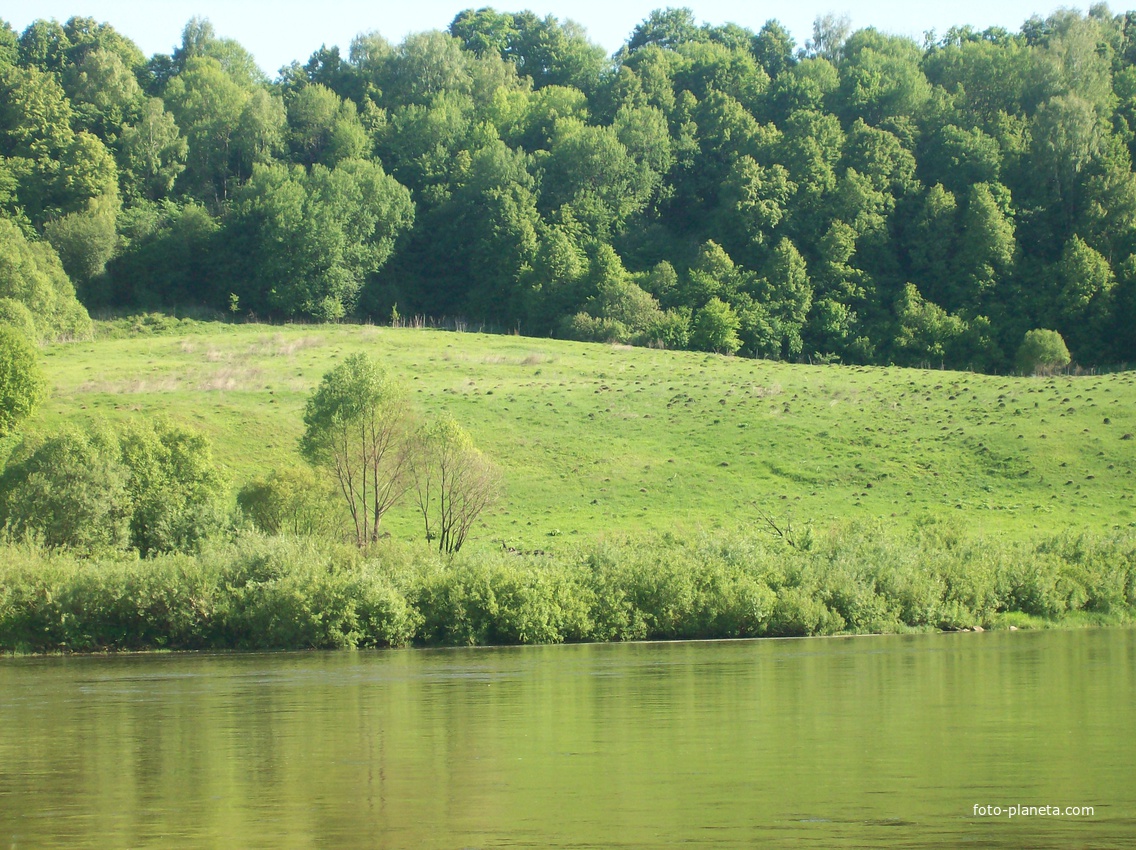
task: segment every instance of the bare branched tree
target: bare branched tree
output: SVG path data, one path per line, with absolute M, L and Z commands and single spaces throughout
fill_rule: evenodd
M 496 466 L 476 448 L 468 434 L 452 418 L 446 417 L 419 429 L 412 455 L 411 466 L 419 511 L 423 518 L 427 540 L 437 541 L 440 552 L 453 553 L 460 549 L 478 516 L 498 498 L 500 493 L 500 476 Z
M 755 510 L 762 523 L 770 533 L 779 538 L 792 548 L 799 549 L 811 549 L 812 541 L 811 529 L 807 527 L 802 535 L 794 526 L 791 514 L 787 514 L 784 520 L 780 520 L 770 513 L 755 505 Z

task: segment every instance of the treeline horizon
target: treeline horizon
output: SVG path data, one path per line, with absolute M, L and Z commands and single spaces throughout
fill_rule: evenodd
M 20 34 L 0 20 L 0 320 L 42 340 L 87 333 L 86 310 L 206 310 L 244 318 L 398 321 L 400 315 L 452 316 L 530 334 L 722 352 L 775 359 L 1011 370 L 1029 331 L 1057 331 L 1082 367 L 1136 362 L 1136 16 L 1097 4 L 1086 14 L 1068 10 L 1027 20 L 1019 31 L 957 27 L 922 43 L 823 15 L 802 45 L 774 19 L 758 30 L 700 24 L 690 8 L 653 11 L 611 57 L 571 21 L 484 9 L 459 12 L 446 31 L 415 33 L 396 46 L 374 31 L 356 36 L 346 53 L 326 45 L 268 78 L 243 47 L 195 17 L 172 53 L 147 57 L 111 25 L 86 18 L 34 22 Z

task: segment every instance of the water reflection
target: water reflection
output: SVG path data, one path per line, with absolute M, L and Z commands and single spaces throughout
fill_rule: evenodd
M 216 845 L 252 847 L 544 847 L 786 846 L 802 840 L 817 846 L 1120 846 L 1136 834 L 1133 716 L 1136 703 L 1136 631 L 1110 630 L 778 641 L 262 655 L 184 655 L 0 660 L 0 847 L 182 847 Z M 1092 818 L 975 818 L 975 805 L 1094 805 Z

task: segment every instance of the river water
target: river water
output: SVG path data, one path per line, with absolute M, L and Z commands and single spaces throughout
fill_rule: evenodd
M 1136 846 L 1136 630 L 1111 629 L 756 641 L 277 654 L 184 654 L 0 659 L 0 849 L 55 847 L 441 848 L 890 847 L 1120 848 Z M 1010 806 L 1058 807 L 1062 814 L 1009 817 Z M 975 806 L 1001 807 L 1002 815 L 975 815 Z M 1072 806 L 1092 806 L 1092 815 L 1065 815 Z

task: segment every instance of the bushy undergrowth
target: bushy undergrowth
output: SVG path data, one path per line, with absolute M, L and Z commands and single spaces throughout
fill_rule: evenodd
M 569 641 L 712 638 L 894 632 L 1053 621 L 1072 615 L 1121 622 L 1136 614 L 1136 536 L 1065 536 L 1012 544 L 925 528 L 903 535 L 861 525 L 814 534 L 806 550 L 757 534 L 737 532 L 682 541 L 669 537 L 605 540 L 547 555 L 482 550 L 447 559 L 428 549 L 386 541 L 367 552 L 303 538 L 248 536 L 234 542 L 209 544 L 197 555 L 167 553 L 148 559 L 114 556 L 87 558 L 12 544 L 0 550 L 0 648 L 9 651 L 83 651 L 113 649 L 321 648 L 540 643 Z

